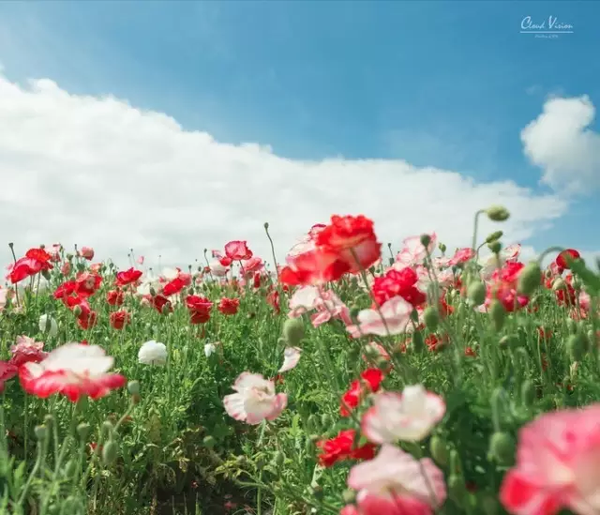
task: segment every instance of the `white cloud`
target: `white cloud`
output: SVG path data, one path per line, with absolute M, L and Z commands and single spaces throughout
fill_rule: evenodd
M 600 187 L 600 134 L 588 128 L 595 118 L 595 109 L 590 99 L 586 96 L 575 98 L 552 98 L 545 103 L 543 111 L 538 118 L 527 125 L 521 133 L 525 153 L 532 162 L 543 169 L 542 180 L 556 190 L 562 190 L 566 193 L 579 193 Z
M 74 244 L 95 246 L 98 259 L 112 258 L 124 266 L 130 246 L 152 264 L 160 253 L 164 264 L 191 264 L 195 258 L 202 259 L 203 248 L 219 248 L 232 239 L 246 239 L 257 254 L 269 259 L 271 251 L 262 226 L 268 220 L 280 260 L 292 244 L 314 223 L 327 221 L 331 214 L 364 214 L 374 219 L 381 241 L 398 247 L 402 238 L 434 229 L 449 247 L 470 245 L 474 211 L 492 204 L 503 204 L 513 213 L 509 221 L 501 225 L 483 220 L 480 230 L 481 237 L 502 227 L 508 241 L 523 241 L 566 211 L 567 203 L 553 195 L 539 195 L 510 181 L 480 183 L 454 172 L 430 168 L 417 168 L 401 160 L 347 160 L 340 158 L 317 161 L 303 161 L 280 158 L 269 149 L 252 143 L 238 146 L 216 142 L 208 133 L 184 131 L 172 118 L 157 112 L 141 111 L 118 99 L 71 95 L 49 80 L 32 81 L 26 89 L 0 76 L 0 212 L 3 241 L 13 241 L 21 254 L 30 246 L 61 241 L 67 248 Z M 7 247 L 0 250 L 2 262 L 10 261 Z

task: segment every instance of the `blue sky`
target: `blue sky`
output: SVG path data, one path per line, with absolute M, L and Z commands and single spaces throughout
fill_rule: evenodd
M 351 159 L 376 158 L 401 158 L 417 166 L 434 166 L 456 171 L 480 181 L 511 179 L 525 187 L 548 192 L 550 188 L 539 184 L 540 170 L 527 161 L 519 132 L 540 114 L 548 95 L 572 97 L 587 94 L 596 107 L 600 106 L 600 2 L 274 2 L 147 2 L 0 2 L 0 59 L 10 80 L 49 77 L 70 93 L 93 95 L 112 94 L 136 106 L 170 114 L 186 129 L 207 131 L 220 141 L 235 143 L 250 141 L 271 146 L 277 155 L 302 160 L 341 156 Z M 598 241 L 590 243 L 590 219 L 600 220 L 599 191 L 573 201 L 567 214 L 555 223 L 555 228 L 533 237 L 529 243 L 537 247 L 557 243 L 593 250 L 600 248 Z M 521 19 L 528 15 L 541 20 L 551 15 L 574 26 L 574 33 L 551 40 L 519 34 Z M 591 128 L 598 132 L 600 124 L 596 118 Z

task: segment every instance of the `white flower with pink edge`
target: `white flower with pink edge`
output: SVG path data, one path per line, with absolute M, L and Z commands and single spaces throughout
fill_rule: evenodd
M 255 426 L 265 420 L 273 420 L 278 417 L 287 405 L 287 395 L 283 393 L 276 394 L 274 382 L 266 379 L 261 375 L 248 372 L 243 372 L 234 383 L 233 388 L 237 393 L 231 394 L 224 397 L 224 404 L 227 414 L 236 420 L 242 421 Z
M 73 402 L 86 395 L 94 399 L 108 395 L 112 389 L 120 388 L 125 385 L 126 380 L 124 376 L 108 372 L 114 364 L 114 358 L 106 355 L 105 350 L 98 346 L 75 343 L 68 343 L 51 351 L 44 360 L 38 363 L 30 362 L 26 363 L 19 368 L 19 376 L 22 387 L 27 393 L 35 395 L 41 398 L 46 398 L 53 394 L 58 393 L 65 395 Z
M 405 386 L 403 393 L 391 392 L 382 392 L 372 396 L 373 406 L 367 410 L 362 419 L 361 428 L 363 433 L 371 442 L 379 444 L 390 443 L 401 441 L 411 441 L 418 442 L 425 438 L 443 417 L 446 410 L 445 402 L 440 396 L 428 391 L 421 385 Z

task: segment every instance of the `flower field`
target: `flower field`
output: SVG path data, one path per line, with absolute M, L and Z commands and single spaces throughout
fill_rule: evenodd
M 0 389 L 2 393 L 0 452 L 0 514 L 132 514 L 378 515 L 481 514 L 548 515 L 562 513 L 600 515 L 600 277 L 593 263 L 584 263 L 576 249 L 551 248 L 530 262 L 521 261 L 519 244 L 503 244 L 502 224 L 510 215 L 503 207 L 493 206 L 476 213 L 472 247 L 447 250 L 440 234 L 418 235 L 387 246 L 378 240 L 372 221 L 363 216 L 333 216 L 328 224 L 315 224 L 288 253 L 284 264 L 278 264 L 266 223 L 265 232 L 273 248 L 272 256 L 254 256 L 251 241 L 231 241 L 220 250 L 205 251 L 205 267 L 153 270 L 131 251 L 129 269 L 95 261 L 92 247 L 66 249 L 57 244 L 22 250 L 10 244 L 14 257 L 0 292 Z M 497 233 L 477 235 L 478 220 L 484 216 L 498 223 Z

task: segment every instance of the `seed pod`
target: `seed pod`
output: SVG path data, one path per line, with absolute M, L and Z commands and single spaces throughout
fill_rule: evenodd
M 487 293 L 485 285 L 481 281 L 477 280 L 473 280 L 469 285 L 467 292 L 467 297 L 475 306 L 479 306 L 485 302 L 486 295 Z
M 438 310 L 431 306 L 429 306 L 424 310 L 423 317 L 426 326 L 430 331 L 434 332 L 437 328 L 439 324 L 439 315 Z
M 434 434 L 430 441 L 430 452 L 433 458 L 439 465 L 444 466 L 448 464 L 449 459 L 449 455 L 447 443 L 440 437 Z
M 505 432 L 495 432 L 490 439 L 489 457 L 501 465 L 510 465 L 514 459 L 515 445 L 514 440 L 511 435 Z
M 487 214 L 490 220 L 499 222 L 507 220 L 510 216 L 509 212 L 506 208 L 502 206 L 495 205 L 490 207 L 486 210 L 486 214 Z

